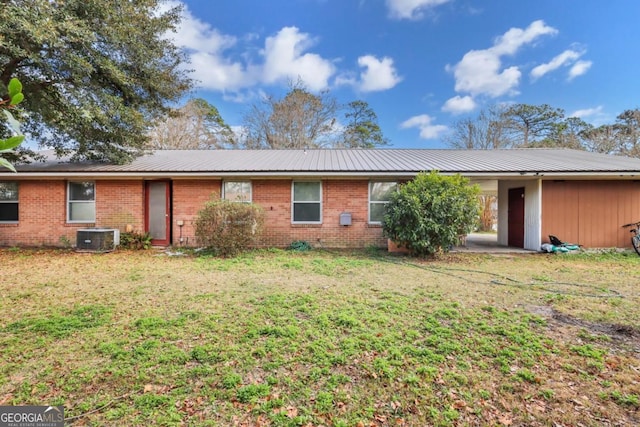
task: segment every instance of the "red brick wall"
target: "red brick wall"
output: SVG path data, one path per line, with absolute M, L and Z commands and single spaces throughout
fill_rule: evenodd
M 221 192 L 221 180 L 174 180 L 172 184 L 172 239 L 173 245 L 180 246 L 197 246 L 194 229 L 193 225 L 197 217 L 199 211 L 204 207 L 205 203 L 213 198 L 219 199 Z M 177 224 L 180 221 L 184 222 L 182 228 Z
M 140 232 L 144 231 L 144 185 L 142 181 L 96 181 L 96 227 L 115 228 L 125 232 L 127 225 L 131 225 L 133 229 Z
M 295 240 L 306 240 L 315 247 L 340 248 L 361 248 L 369 246 L 386 246 L 386 240 L 382 238 L 382 227 L 368 224 L 368 180 L 339 181 L 329 180 L 323 181 L 322 195 L 323 199 L 323 224 L 291 224 L 291 190 L 292 180 L 286 180 L 252 180 L 252 201 L 264 208 L 265 218 L 265 225 L 260 245 L 267 247 L 285 247 Z M 180 245 L 180 228 L 176 223 L 183 220 L 182 233 L 182 246 L 196 246 L 193 226 L 197 213 L 214 193 L 218 198 L 221 191 L 221 181 L 178 180 L 173 182 L 173 245 Z M 350 212 L 352 216 L 352 226 L 339 226 L 339 215 L 343 212 Z
M 265 209 L 265 228 L 263 234 L 263 245 L 268 246 L 284 247 L 297 240 L 305 240 L 315 247 L 340 248 L 361 248 L 369 246 L 386 246 L 386 240 L 382 240 L 382 227 L 368 224 L 368 180 L 362 180 L 324 180 L 322 186 L 322 224 L 291 224 L 291 180 L 263 180 L 253 182 L 253 201 Z M 352 226 L 341 226 L 339 222 L 340 214 L 344 212 L 352 213 Z
M 63 246 L 66 240 L 75 246 L 76 229 L 90 227 L 118 228 L 123 232 L 129 223 L 136 231 L 144 231 L 144 215 L 145 209 L 144 184 L 143 180 L 96 180 L 96 222 L 88 224 L 67 224 L 66 219 L 66 180 L 43 180 L 39 181 L 20 181 L 19 186 L 19 224 L 0 224 L 0 246 Z M 254 180 L 252 184 L 253 202 L 262 206 L 265 213 L 265 226 L 261 246 L 285 247 L 295 240 L 306 240 L 315 247 L 340 248 L 361 248 L 369 246 L 386 246 L 381 227 L 368 224 L 368 180 L 324 180 L 322 190 L 322 224 L 291 224 L 291 179 L 283 180 Z M 172 245 L 197 246 L 193 225 L 199 211 L 212 196 L 219 197 L 221 190 L 221 180 L 174 180 L 172 184 Z M 339 217 L 344 211 L 352 214 L 352 226 L 339 226 Z M 177 225 L 182 220 L 183 226 Z
M 0 224 L 0 246 L 63 246 L 68 242 L 75 246 L 77 229 L 91 227 L 119 228 L 123 232 L 127 224 L 131 224 L 136 230 L 144 230 L 144 208 L 143 185 L 141 181 L 96 181 L 96 223 L 67 223 L 66 218 L 67 213 L 66 200 L 67 181 L 57 180 L 43 180 L 35 181 L 27 180 L 19 182 L 19 224 Z

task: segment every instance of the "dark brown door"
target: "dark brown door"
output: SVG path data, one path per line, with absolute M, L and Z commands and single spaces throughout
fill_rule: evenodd
M 524 247 L 524 208 L 525 204 L 524 193 L 524 188 L 516 188 L 512 189 L 509 189 L 508 196 L 508 246 L 522 248 Z
M 162 181 L 150 181 L 146 183 L 146 210 L 145 221 L 146 231 L 150 233 L 153 245 L 162 246 L 168 246 L 170 243 L 170 226 L 171 222 L 170 213 L 170 182 Z

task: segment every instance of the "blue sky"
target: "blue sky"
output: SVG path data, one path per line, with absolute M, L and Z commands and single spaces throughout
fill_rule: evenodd
M 289 83 L 300 78 L 311 92 L 327 90 L 341 103 L 364 99 L 376 113 L 380 126 L 394 148 L 446 148 L 442 139 L 454 121 L 470 116 L 491 105 L 505 103 L 547 104 L 564 109 L 567 116 L 577 116 L 594 125 L 613 122 L 622 110 L 640 108 L 640 2 L 632 0 L 475 0 L 222 0 L 181 0 L 184 7 L 182 24 L 172 38 L 186 49 L 198 87 L 194 95 L 204 98 L 217 107 L 225 121 L 232 126 L 240 126 L 245 112 L 265 94 L 281 96 L 287 92 Z

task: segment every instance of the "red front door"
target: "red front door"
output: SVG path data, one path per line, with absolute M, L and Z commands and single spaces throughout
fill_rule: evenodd
M 171 222 L 170 213 L 170 182 L 164 181 L 150 181 L 146 183 L 145 191 L 146 199 L 146 208 L 145 223 L 146 231 L 150 233 L 153 245 L 162 246 L 168 246 L 170 243 L 170 226 Z
M 525 208 L 524 188 L 515 188 L 513 189 L 509 189 L 508 196 L 508 246 L 522 248 L 524 247 L 524 214 Z

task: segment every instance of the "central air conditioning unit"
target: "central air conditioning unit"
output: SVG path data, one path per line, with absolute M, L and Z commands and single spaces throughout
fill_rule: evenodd
M 77 230 L 77 234 L 76 247 L 78 251 L 99 252 L 108 252 L 114 250 L 120 241 L 120 231 L 117 229 L 95 228 L 89 229 L 81 229 Z

